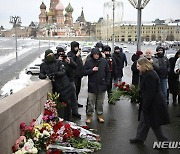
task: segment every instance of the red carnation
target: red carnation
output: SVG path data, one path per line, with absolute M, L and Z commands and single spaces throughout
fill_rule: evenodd
M 52 115 L 52 112 L 46 109 L 44 111 L 44 115 L 50 115 L 48 116 Z
M 26 125 L 23 121 L 20 125 L 20 129 L 23 130 L 25 129 Z

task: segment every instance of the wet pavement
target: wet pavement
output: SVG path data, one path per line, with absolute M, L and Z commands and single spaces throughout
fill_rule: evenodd
M 153 142 L 157 140 L 151 129 L 150 130 L 147 139 L 144 143 L 144 145 L 135 145 L 129 143 L 129 139 L 135 137 L 138 123 L 137 119 L 138 109 L 138 105 L 130 103 L 129 99 L 122 99 L 115 104 L 117 105 L 109 105 L 107 101 L 107 95 L 104 104 L 104 114 L 105 124 L 98 123 L 95 113 L 92 122 L 89 126 L 92 128 L 97 130 L 96 133 L 100 134 L 101 138 L 102 148 L 100 151 L 95 152 L 95 154 L 180 154 L 180 149 L 173 149 L 163 150 L 159 151 L 152 148 L 153 146 Z M 170 94 L 170 103 L 168 107 L 171 119 L 171 124 L 162 127 L 165 135 L 169 138 L 170 141 L 180 141 L 180 118 L 177 118 L 175 114 L 180 113 L 180 104 L 176 108 L 172 104 L 172 98 Z M 84 108 L 79 108 L 79 112 L 82 116 L 81 120 L 75 119 L 74 120 L 81 125 L 85 125 L 86 117 L 85 108 L 87 97 L 87 77 L 83 77 L 82 84 L 81 92 L 79 98 L 79 103 L 84 105 Z M 123 81 L 128 82 L 126 83 L 131 83 L 131 75 L 130 66 L 124 69 L 124 74 Z

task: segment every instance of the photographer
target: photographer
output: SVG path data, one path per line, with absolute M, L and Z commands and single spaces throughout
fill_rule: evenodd
M 66 72 L 64 64 L 60 61 L 55 59 L 55 57 L 53 51 L 49 49 L 48 48 L 45 52 L 45 56 L 44 61 L 41 65 L 40 67 L 40 71 L 39 78 L 42 79 L 46 79 L 47 77 L 52 81 L 53 93 L 58 92 L 56 93 L 60 93 L 60 101 L 62 101 L 66 103 L 67 105 L 65 109 L 65 114 L 63 118 L 66 120 L 70 121 L 71 119 L 71 111 L 70 102 L 69 98 L 70 98 L 72 94 L 71 93 L 72 90 L 70 84 L 69 80 L 66 74 Z
M 72 71 L 71 74 L 73 76 L 70 80 L 71 84 L 73 88 L 73 97 L 71 98 L 71 102 L 73 102 L 72 105 L 72 114 L 74 117 L 81 118 L 81 116 L 78 112 L 78 107 L 83 107 L 83 105 L 79 104 L 78 101 L 78 96 L 80 92 L 81 84 L 81 80 L 83 76 L 83 64 L 81 56 L 81 51 L 79 47 L 79 43 L 75 41 L 71 42 L 71 51 L 67 54 L 69 58 L 70 58 L 77 64 L 77 68 Z

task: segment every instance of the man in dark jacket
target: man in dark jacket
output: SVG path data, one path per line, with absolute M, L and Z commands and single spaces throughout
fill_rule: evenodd
M 110 83 L 110 72 L 108 63 L 105 59 L 101 57 L 101 53 L 98 48 L 93 48 L 91 51 L 91 58 L 87 60 L 84 66 L 84 75 L 88 75 L 88 101 L 87 114 L 87 118 L 86 123 L 90 124 L 92 116 L 94 112 L 94 107 L 96 103 L 96 109 L 98 120 L 99 122 L 103 123 L 104 121 L 103 116 L 102 118 L 103 110 L 103 102 L 105 97 L 105 93 L 107 89 L 107 87 Z
M 67 105 L 65 109 L 65 114 L 63 118 L 66 120 L 70 121 L 71 119 L 71 107 L 69 98 L 70 98 L 72 94 L 71 93 L 72 89 L 71 89 L 69 80 L 66 74 L 66 71 L 64 66 L 62 62 L 58 60 L 55 59 L 54 55 L 52 50 L 48 49 L 45 52 L 45 56 L 44 61 L 41 65 L 40 67 L 40 71 L 39 78 L 42 79 L 46 79 L 48 76 L 51 81 L 52 81 L 53 93 L 58 92 L 56 93 L 60 93 L 60 102 L 62 101 L 66 103 Z
M 156 52 L 158 53 L 155 54 L 157 59 L 158 59 L 159 69 L 157 70 L 156 71 L 159 76 L 160 80 L 160 84 L 161 84 L 162 91 L 164 94 L 167 100 L 167 104 L 169 104 L 169 100 L 167 91 L 168 87 L 167 89 L 168 77 L 168 72 L 170 71 L 170 67 L 168 58 L 164 55 L 165 53 L 165 49 L 163 47 L 159 46 L 156 48 Z
M 124 56 L 122 52 L 120 52 L 120 49 L 117 45 L 114 49 L 114 54 L 113 52 L 112 56 L 114 59 L 116 63 L 117 67 L 117 77 L 114 81 L 115 83 L 120 82 L 121 82 L 123 75 L 123 70 L 125 61 Z
M 111 47 L 109 45 L 105 45 L 104 48 L 105 59 L 108 61 L 110 72 L 111 76 L 110 77 L 110 83 L 107 88 L 108 97 L 108 101 L 109 101 L 112 93 L 112 83 L 113 79 L 116 79 L 117 72 L 117 68 L 116 63 L 114 59 L 111 55 Z
M 81 118 L 81 115 L 78 113 L 77 100 L 75 93 L 75 85 L 73 81 L 74 81 L 74 74 L 72 73 L 77 67 L 77 65 L 72 58 L 68 57 L 65 53 L 64 49 L 60 47 L 60 48 L 57 49 L 57 53 L 56 58 L 57 58 L 64 64 L 66 71 L 66 73 L 69 79 L 70 83 L 72 87 L 72 96 L 70 97 L 71 103 L 72 115 L 78 118 Z
M 67 53 L 68 57 L 69 57 L 77 64 L 77 68 L 73 70 L 72 70 L 71 74 L 72 78 L 70 80 L 71 84 L 73 87 L 73 94 L 74 94 L 72 98 L 71 97 L 72 102 L 75 102 L 71 105 L 73 105 L 72 108 L 76 108 L 77 111 L 78 111 L 78 106 L 81 107 L 83 107 L 83 105 L 79 104 L 77 100 L 78 100 L 78 96 L 80 91 L 81 85 L 81 80 L 83 76 L 83 64 L 81 56 L 81 51 L 79 49 L 79 43 L 75 41 L 74 41 L 72 42 L 71 43 L 71 51 Z M 78 118 L 81 118 L 81 115 L 77 112 L 74 112 L 76 113 L 72 113 L 72 115 Z

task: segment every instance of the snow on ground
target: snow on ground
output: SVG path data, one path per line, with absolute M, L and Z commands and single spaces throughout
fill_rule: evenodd
M 29 85 L 33 83 L 30 78 L 33 75 L 28 75 L 24 72 L 26 71 L 24 69 L 19 75 L 19 79 L 14 79 L 8 82 L 3 86 L 1 90 L 2 92 L 1 96 L 5 97 L 20 90 Z M 44 53 L 42 54 L 30 64 L 27 66 L 34 66 L 36 64 L 41 64 L 42 62 L 43 57 L 44 59 Z M 4 62 L 9 60 L 13 58 L 14 58 L 14 53 L 12 54 L 10 54 L 7 56 L 0 57 L 2 60 L 1 59 L 0 64 L 4 63 Z M 18 51 L 19 56 L 20 55 L 32 49 L 33 47 L 32 45 L 31 48 L 27 48 L 23 49 L 20 51 Z M 55 54 L 56 50 L 56 46 L 54 46 L 50 48 L 52 49 L 50 50 L 53 50 Z M 81 42 L 82 46 L 88 44 L 87 42 Z M 70 51 L 70 47 L 68 47 L 67 51 Z
M 21 73 L 20 71 L 19 78 L 20 79 L 14 79 L 8 82 L 3 86 L 1 90 L 2 92 L 2 94 L 0 95 L 7 96 L 18 91 L 31 84 L 32 82 L 30 79 L 31 75 L 29 75 L 25 74 L 24 69 Z

